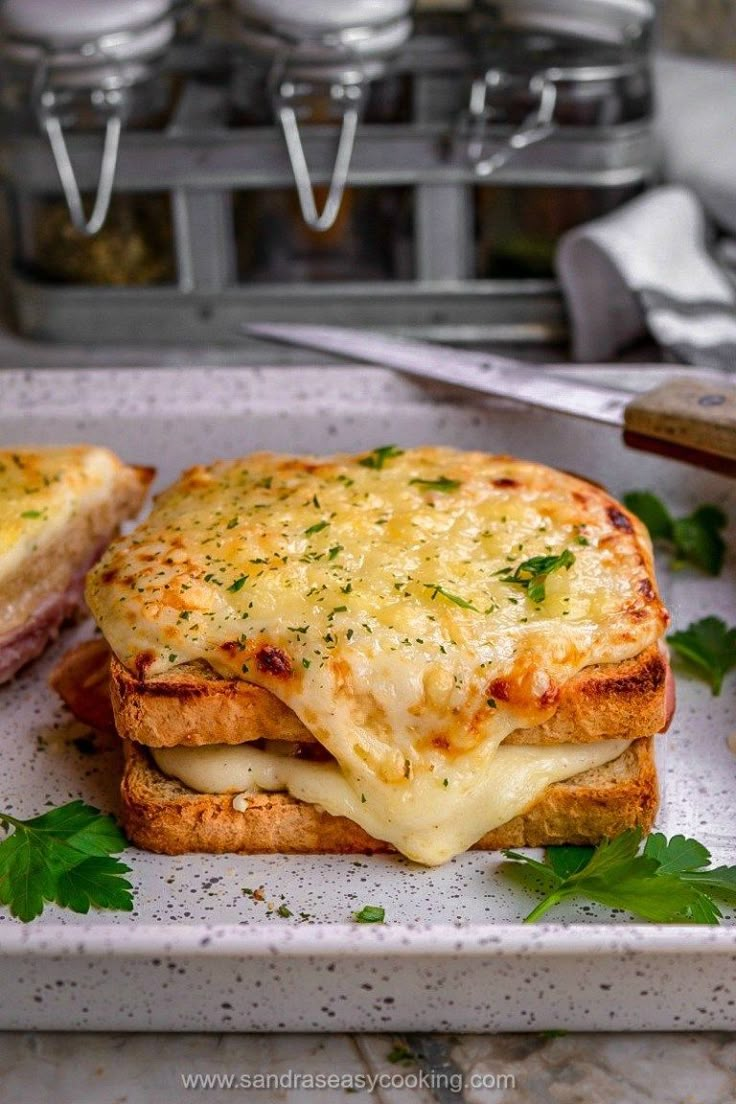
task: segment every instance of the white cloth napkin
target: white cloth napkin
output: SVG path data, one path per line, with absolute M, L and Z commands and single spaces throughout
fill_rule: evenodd
M 654 68 L 657 105 L 656 125 L 664 178 L 668 183 L 682 184 L 695 192 L 709 217 L 727 233 L 736 235 L 736 67 L 733 63 L 663 54 L 656 57 Z
M 736 290 L 707 250 L 705 217 L 696 195 L 681 186 L 658 187 L 602 218 L 572 230 L 561 239 L 556 258 L 557 271 L 571 317 L 574 359 L 585 361 L 608 360 L 648 334 L 658 342 L 669 359 L 706 367 L 736 371 Z

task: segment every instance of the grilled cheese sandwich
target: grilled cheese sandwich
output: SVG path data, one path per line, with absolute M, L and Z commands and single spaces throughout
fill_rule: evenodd
M 221 685 L 246 684 L 284 705 L 329 757 L 322 763 L 246 745 L 263 734 L 250 727 L 239 746 L 161 747 L 151 751 L 159 771 L 195 791 L 221 794 L 278 790 L 350 821 L 421 863 L 439 864 L 536 804 L 551 785 L 618 759 L 631 744 L 624 730 L 593 740 L 519 745 L 513 734 L 551 725 L 566 686 L 583 672 L 627 664 L 658 649 L 668 618 L 656 590 L 649 539 L 641 524 L 599 487 L 531 462 L 441 448 L 400 449 L 388 447 L 365 454 L 299 458 L 262 454 L 192 469 L 158 499 L 150 516 L 132 534 L 115 542 L 88 577 L 87 600 L 126 678 L 145 689 L 177 684 L 177 673 L 202 664 Z M 666 712 L 665 663 L 662 659 L 656 727 L 663 727 Z

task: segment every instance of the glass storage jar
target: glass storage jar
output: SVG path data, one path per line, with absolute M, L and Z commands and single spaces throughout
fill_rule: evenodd
M 184 5 L 177 0 L 7 0 L 0 7 L 0 125 L 13 133 L 27 134 L 38 128 L 47 137 L 61 185 L 58 195 L 10 195 L 10 203 L 16 226 L 16 252 L 21 265 L 46 278 L 65 282 L 99 284 L 146 284 L 174 278 L 168 199 L 160 195 L 114 195 L 115 175 L 123 128 L 160 127 L 170 111 L 174 92 L 173 78 L 162 69 L 164 60 L 175 34 L 177 16 Z M 99 177 L 95 194 L 82 194 L 67 144 L 69 132 L 99 132 L 102 142 Z
M 654 7 L 647 0 L 478 0 L 469 16 L 477 68 L 462 134 L 466 155 L 476 174 L 477 275 L 485 277 L 544 277 L 552 274 L 554 251 L 560 235 L 572 227 L 608 212 L 635 194 L 641 184 L 586 187 L 584 183 L 566 187 L 551 181 L 548 185 L 527 187 L 506 183 L 516 157 L 529 146 L 542 144 L 560 131 L 611 134 L 611 129 L 651 119 L 653 100 L 650 54 Z M 585 144 L 571 145 L 570 156 L 584 156 Z M 506 180 L 495 176 L 505 168 Z M 543 164 L 544 151 L 537 153 Z
M 272 113 L 280 125 L 292 167 L 297 198 L 304 222 L 312 231 L 327 232 L 338 225 L 341 205 L 351 203 L 347 182 L 358 123 L 364 111 L 370 84 L 385 74 L 391 58 L 410 36 L 412 0 L 345 0 L 341 3 L 324 4 L 323 0 L 301 0 L 297 5 L 288 0 L 232 0 L 239 20 L 241 41 L 250 51 L 268 62 L 267 82 Z M 339 132 L 335 162 L 328 185 L 317 188 L 313 185 L 302 142 L 301 124 L 337 124 Z

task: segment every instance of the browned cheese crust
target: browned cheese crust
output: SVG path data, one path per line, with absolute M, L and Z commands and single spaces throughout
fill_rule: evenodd
M 373 838 L 356 824 L 281 793 L 250 795 L 246 812 L 233 809 L 233 795 L 202 795 L 161 774 L 143 748 L 124 740 L 126 765 L 121 787 L 123 828 L 130 841 L 144 849 L 164 854 L 205 853 L 375 853 L 395 851 L 391 845 Z M 561 844 L 595 844 L 638 825 L 645 833 L 651 829 L 658 803 L 658 789 L 651 737 L 637 740 L 615 761 L 550 786 L 536 803 L 524 813 L 485 835 L 473 848 L 482 850 Z
M 265 688 L 237 679 L 221 679 L 205 663 L 188 664 L 148 680 L 136 678 L 114 656 L 111 663 L 111 695 L 117 730 L 122 737 L 153 747 L 199 746 L 217 744 L 234 745 L 261 738 L 314 743 L 314 737 L 290 708 Z M 556 712 L 545 723 L 514 731 L 505 742 L 512 744 L 594 743 L 603 739 L 632 739 L 650 735 L 665 728 L 667 660 L 657 645 L 645 649 L 638 657 L 620 663 L 591 666 L 578 673 L 562 687 Z

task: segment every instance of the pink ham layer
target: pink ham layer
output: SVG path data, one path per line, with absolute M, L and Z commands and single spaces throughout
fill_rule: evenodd
M 107 539 L 100 543 L 92 555 L 70 581 L 65 591 L 51 595 L 37 608 L 25 624 L 0 638 L 0 684 L 8 681 L 26 664 L 41 655 L 49 643 L 56 639 L 63 624 L 77 613 L 84 605 L 84 585 L 87 572 L 100 557 L 109 543 Z

